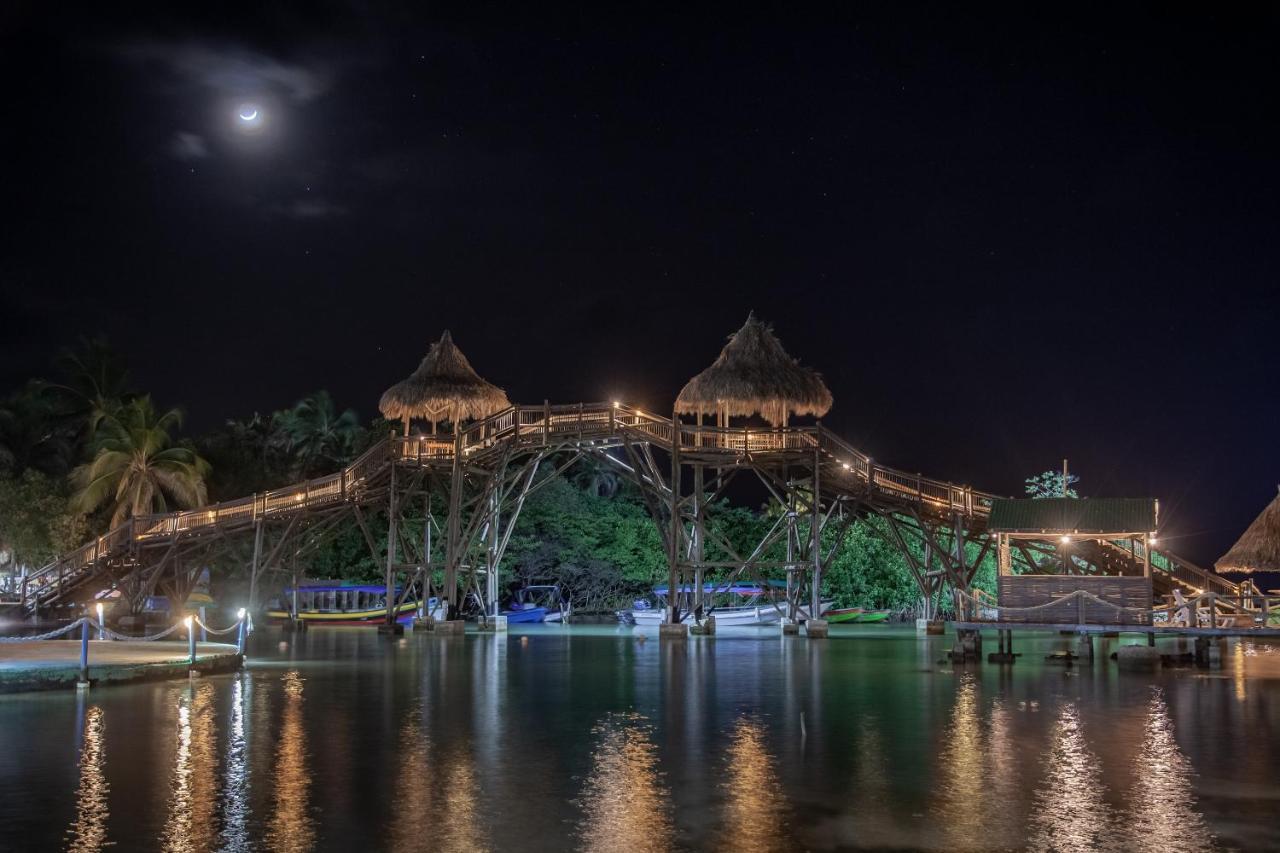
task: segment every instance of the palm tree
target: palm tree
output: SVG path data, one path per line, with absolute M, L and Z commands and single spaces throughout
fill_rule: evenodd
M 290 439 L 290 444 L 301 474 L 308 475 L 344 462 L 348 460 L 361 430 L 358 418 L 354 410 L 348 409 L 339 414 L 328 391 L 321 390 L 297 403 L 292 410 L 282 413 L 283 426 Z
M 104 337 L 90 339 L 82 338 L 77 349 L 64 349 L 54 361 L 63 381 L 46 385 L 67 416 L 77 423 L 77 429 L 83 429 L 86 446 L 92 448 L 97 429 L 107 419 L 116 416 L 133 395 L 127 389 L 128 375 L 122 356 L 111 348 Z
M 54 478 L 63 476 L 73 461 L 72 441 L 67 429 L 60 423 L 57 411 L 37 383 L 33 382 L 0 403 L 0 469 L 19 473 L 31 467 Z
M 93 461 L 77 468 L 72 475 L 77 492 L 73 498 L 73 508 L 87 513 L 109 503 L 112 507 L 112 527 L 131 516 L 167 511 L 169 501 L 184 509 L 203 505 L 207 497 L 205 478 L 209 470 L 209 464 L 188 446 L 174 445 L 170 432 L 181 424 L 182 413 L 174 408 L 158 416 L 148 395 L 124 403 L 116 416 L 105 418 L 99 425 Z

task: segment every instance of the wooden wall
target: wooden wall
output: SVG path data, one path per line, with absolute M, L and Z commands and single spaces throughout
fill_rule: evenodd
M 1001 606 L 1024 607 L 1040 605 L 1082 589 L 1106 601 L 1120 606 L 1148 610 L 1152 607 L 1152 587 L 1150 578 L 1124 576 L 1032 575 L 1013 575 L 998 577 L 998 602 Z M 999 622 L 1030 623 L 1079 624 L 1083 615 L 1084 621 L 1091 624 L 1149 624 L 1150 614 L 1119 611 L 1088 599 L 1083 600 L 1083 614 L 1076 599 L 1029 612 L 999 612 Z

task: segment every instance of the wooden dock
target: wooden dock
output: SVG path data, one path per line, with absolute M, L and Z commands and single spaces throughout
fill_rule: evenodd
M 115 684 L 186 677 L 191 667 L 187 642 L 143 641 L 95 641 L 90 642 L 88 671 L 91 685 Z M 75 689 L 80 677 L 81 640 L 40 640 L 0 643 L 0 693 Z M 195 669 L 203 674 L 238 670 L 244 660 L 234 644 L 197 642 Z

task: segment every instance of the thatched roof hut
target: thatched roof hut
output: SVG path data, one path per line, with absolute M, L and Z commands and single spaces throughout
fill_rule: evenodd
M 1218 572 L 1244 572 L 1248 573 L 1260 571 L 1275 572 L 1280 571 L 1280 494 L 1277 495 L 1244 532 L 1228 552 L 1214 564 Z
M 486 417 L 511 405 L 503 391 L 480 377 L 452 340 L 450 332 L 446 330 L 438 342 L 432 344 L 426 356 L 412 375 L 388 389 L 381 397 L 379 408 L 387 419 L 404 421 L 407 434 L 409 419 L 430 419 L 433 431 L 436 421 L 447 420 L 455 423 L 469 419 Z
M 729 417 L 759 414 L 773 426 L 786 426 L 789 414 L 823 416 L 832 406 L 832 396 L 818 372 L 802 366 L 787 353 L 769 326 L 756 319 L 752 312 L 739 332 L 732 335 L 713 364 L 688 382 L 677 397 L 675 409 L 680 414 L 718 413 L 723 426 Z

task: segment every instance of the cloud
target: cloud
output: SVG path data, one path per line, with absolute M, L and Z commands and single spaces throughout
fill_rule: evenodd
M 189 161 L 203 159 L 209 156 L 208 148 L 203 137 L 195 133 L 180 131 L 175 134 L 170 147 L 171 154 L 178 160 Z
M 332 83 L 332 72 L 321 63 L 291 63 L 238 46 L 214 46 L 192 42 L 144 42 L 132 42 L 120 49 L 121 56 L 136 62 L 161 64 L 174 76 L 224 94 L 235 95 L 260 92 L 265 89 L 282 92 L 286 96 L 300 102 L 310 101 L 324 94 Z

